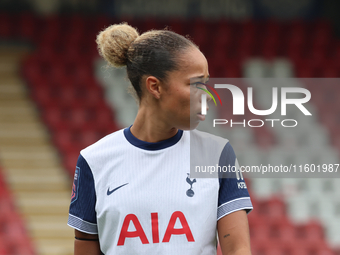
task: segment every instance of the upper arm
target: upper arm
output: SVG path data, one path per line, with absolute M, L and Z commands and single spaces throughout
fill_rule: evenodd
M 220 175 L 219 184 L 220 182 L 218 201 L 217 229 L 220 243 L 223 254 L 239 254 L 246 255 L 250 254 L 249 226 L 248 225 L 247 213 L 253 208 L 246 185 L 239 167 L 234 150 L 228 142 L 221 154 L 219 165 L 225 166 L 234 171 L 229 171 Z
M 75 173 L 72 191 L 72 195 L 69 213 L 68 225 L 82 232 L 90 234 L 98 234 L 97 223 L 97 218 L 95 206 L 96 206 L 96 199 L 95 186 L 93 174 L 86 160 L 80 155 L 78 159 L 77 165 Z
M 75 229 L 75 235 L 77 238 L 84 239 L 88 239 L 86 240 L 79 240 L 75 239 L 74 248 L 74 255 L 101 255 L 100 247 L 98 239 L 98 235 L 87 234 L 79 231 Z M 96 241 L 91 241 L 94 240 Z
M 220 244 L 223 254 L 235 254 L 250 255 L 251 253 L 250 248 L 250 244 L 249 229 L 246 211 L 240 210 L 227 215 L 220 219 L 217 224 L 218 234 Z
M 74 246 L 74 255 L 101 255 L 100 247 L 98 237 L 97 223 L 95 206 L 96 202 L 96 198 L 93 175 L 91 170 L 85 159 L 80 155 L 77 163 L 72 190 L 72 195 L 69 213 L 68 225 L 74 228 L 76 238 L 85 239 L 97 240 L 95 241 L 87 241 L 75 239 Z
M 219 162 L 219 166 L 227 166 L 228 171 L 220 173 L 219 178 L 218 210 L 217 220 L 233 212 L 245 209 L 248 213 L 253 208 L 252 205 L 244 178 L 239 168 L 239 166 L 234 150 L 228 142 L 222 151 Z

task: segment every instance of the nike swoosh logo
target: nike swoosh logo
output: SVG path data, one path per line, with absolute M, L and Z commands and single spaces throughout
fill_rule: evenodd
M 129 183 L 124 184 L 110 191 L 108 187 L 107 193 L 108 197 L 110 195 L 117 190 L 122 187 L 128 184 Z

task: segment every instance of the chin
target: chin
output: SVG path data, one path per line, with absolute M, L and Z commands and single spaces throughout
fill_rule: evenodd
M 196 128 L 199 124 L 199 121 L 191 121 L 193 122 L 179 123 L 177 125 L 173 125 L 178 129 L 183 130 L 192 130 Z
M 197 128 L 200 122 L 201 121 L 195 121 L 197 122 L 192 122 L 191 121 L 190 126 L 187 130 L 193 130 Z

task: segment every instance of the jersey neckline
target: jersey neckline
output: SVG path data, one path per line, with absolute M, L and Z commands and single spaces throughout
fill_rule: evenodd
M 175 136 L 163 141 L 153 143 L 140 140 L 133 135 L 130 130 L 130 129 L 132 125 L 131 126 L 124 129 L 124 135 L 128 142 L 137 147 L 145 150 L 149 150 L 151 151 L 164 149 L 172 146 L 176 144 L 181 138 L 183 134 L 183 130 L 178 130 L 178 131 Z

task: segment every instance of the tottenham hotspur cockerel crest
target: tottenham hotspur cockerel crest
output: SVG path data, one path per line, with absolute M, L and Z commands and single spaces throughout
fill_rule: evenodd
M 189 197 L 193 197 L 194 195 L 194 191 L 192 190 L 192 186 L 196 181 L 196 179 L 191 180 L 189 177 L 190 175 L 191 174 L 187 173 L 188 177 L 187 175 L 186 181 L 190 186 L 191 187 L 187 190 L 186 195 Z

